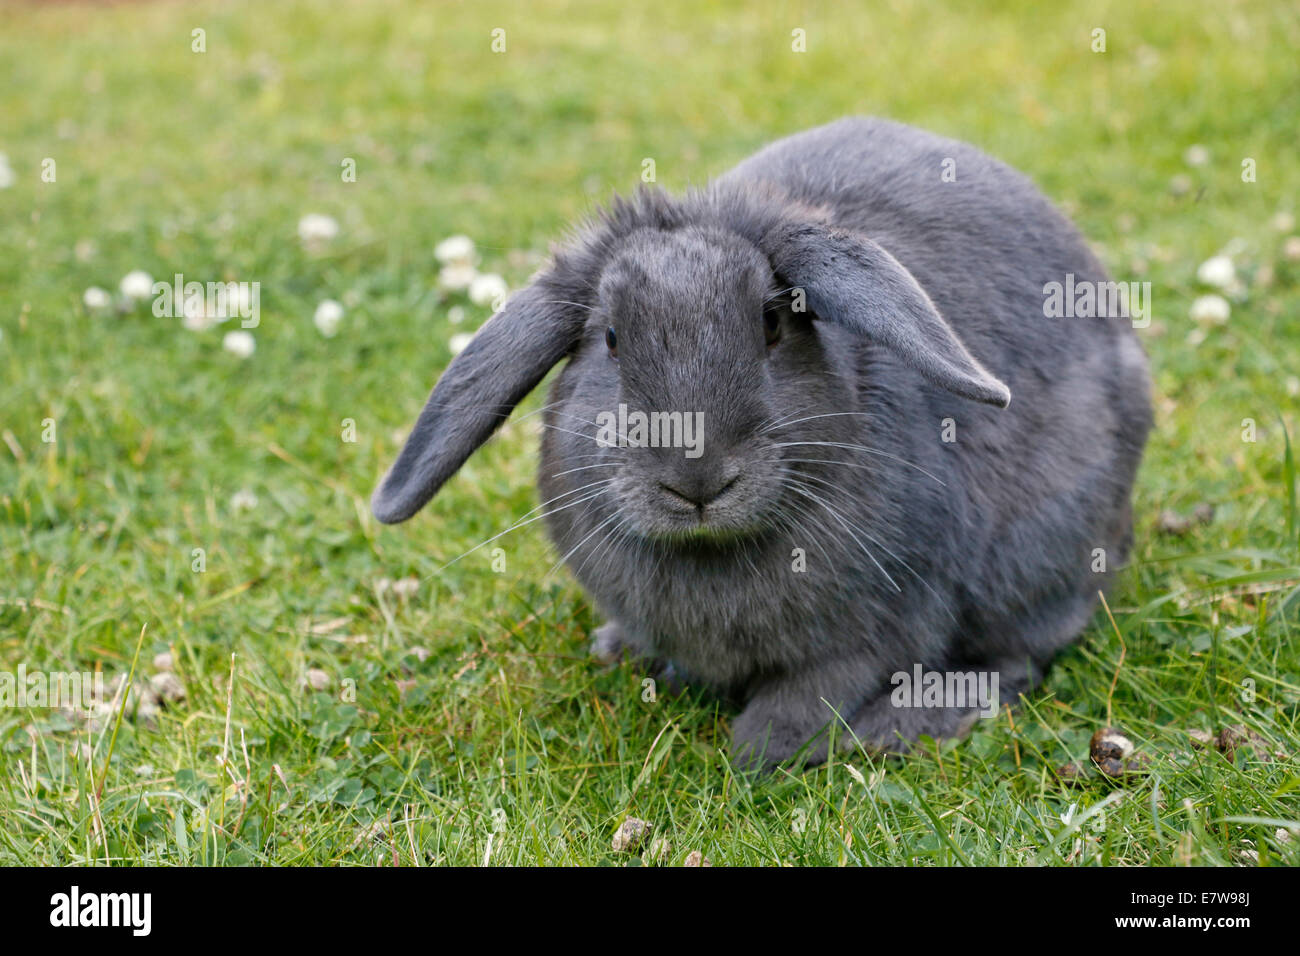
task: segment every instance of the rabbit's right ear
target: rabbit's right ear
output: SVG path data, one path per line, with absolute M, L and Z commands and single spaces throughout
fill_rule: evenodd
M 821 319 L 851 329 L 882 345 L 931 382 L 959 396 L 1005 408 L 1010 402 L 1010 389 L 981 365 L 970 353 L 910 272 L 884 248 L 863 235 L 823 226 L 802 224 L 774 230 L 766 243 L 774 269 L 786 284 L 804 289 L 809 305 Z
M 415 515 L 508 416 L 515 407 L 576 344 L 584 324 L 581 312 L 562 301 L 565 295 L 551 295 L 542 278 L 510 298 L 502 310 L 488 320 L 444 372 L 419 416 L 402 451 L 373 494 L 371 504 L 375 517 L 383 523 L 399 523 Z

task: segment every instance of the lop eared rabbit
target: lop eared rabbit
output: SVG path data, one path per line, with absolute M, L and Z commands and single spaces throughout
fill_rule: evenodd
M 744 767 L 826 759 L 832 739 L 898 751 L 922 734 L 938 738 L 962 734 L 990 701 L 966 699 L 916 707 L 895 674 L 994 674 L 1004 703 L 1036 685 L 1051 657 L 1079 634 L 1131 539 L 1130 491 L 1151 420 L 1146 362 L 1128 318 L 1045 318 L 1045 284 L 1107 282 L 1106 273 L 1071 224 L 1021 175 L 970 146 L 885 120 L 847 119 L 775 142 L 702 190 L 677 198 L 652 189 L 618 201 L 553 256 L 553 262 L 486 324 L 443 374 L 372 502 L 378 520 L 397 523 L 415 515 L 556 364 L 568 359 L 551 390 L 541 450 L 540 487 L 553 543 L 608 620 L 596 633 L 596 651 L 666 662 L 681 681 L 708 686 L 738 701 L 731 758 Z M 697 449 L 599 430 L 620 407 L 649 415 L 673 411 L 703 423 Z

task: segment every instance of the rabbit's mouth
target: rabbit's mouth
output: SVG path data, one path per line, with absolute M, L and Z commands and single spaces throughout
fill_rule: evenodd
M 663 541 L 705 541 L 722 542 L 753 537 L 767 530 L 770 524 L 765 519 L 770 493 L 762 476 L 737 469 L 702 484 L 652 478 L 627 478 L 617 483 L 623 511 L 632 528 L 643 537 Z

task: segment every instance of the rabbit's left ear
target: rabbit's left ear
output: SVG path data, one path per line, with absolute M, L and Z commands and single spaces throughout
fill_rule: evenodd
M 583 326 L 583 315 L 547 288 L 542 278 L 511 297 L 502 310 L 488 320 L 446 369 L 419 416 L 402 451 L 372 496 L 372 512 L 384 524 L 407 520 L 428 502 L 439 488 L 494 431 L 557 362 L 576 345 Z
M 971 355 L 909 271 L 879 245 L 863 236 L 817 225 L 799 225 L 778 231 L 769 253 L 774 269 L 786 284 L 803 289 L 810 307 L 822 319 L 849 328 L 884 346 L 931 382 L 959 396 L 1002 407 L 1010 403 L 1010 390 Z

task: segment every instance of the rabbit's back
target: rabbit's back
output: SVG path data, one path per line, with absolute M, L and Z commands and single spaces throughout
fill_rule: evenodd
M 1101 289 L 1110 279 L 1075 228 L 1025 176 L 969 145 L 889 121 L 854 117 L 789 137 L 761 150 L 721 178 L 722 183 L 772 183 L 805 205 L 817 207 L 837 226 L 866 234 L 909 269 L 972 353 L 1012 389 L 1011 407 L 999 411 L 953 397 L 871 347 L 859 347 L 863 407 L 890 405 L 889 431 L 865 437 L 878 442 L 893 439 L 896 452 L 948 476 L 949 493 L 960 500 L 940 519 L 963 524 L 962 586 L 971 618 L 962 629 L 980 640 L 984 654 L 1000 628 L 1034 606 L 1078 601 L 1079 611 L 1062 615 L 1073 623 L 1039 637 L 1048 645 L 1065 644 L 1082 624 L 1101 584 L 1127 554 L 1131 537 L 1130 492 L 1151 421 L 1147 364 L 1130 319 L 1049 317 L 1045 308 L 1051 283 Z
M 1051 342 L 1077 347 L 1082 337 L 1110 338 L 1117 334 L 1114 323 L 1093 323 L 1077 329 L 1066 323 L 1043 321 L 1044 286 L 1073 273 L 1076 281 L 1105 282 L 1106 274 L 1072 224 L 1041 193 L 1027 177 L 970 145 L 891 121 L 869 118 L 849 118 L 783 139 L 764 148 L 719 179 L 723 183 L 749 181 L 773 183 L 802 203 L 825 211 L 833 223 L 874 239 L 910 270 L 960 336 L 979 356 L 993 361 L 999 350 L 1047 375 L 1057 373 Z

